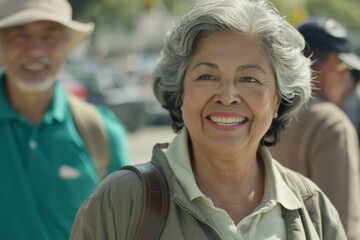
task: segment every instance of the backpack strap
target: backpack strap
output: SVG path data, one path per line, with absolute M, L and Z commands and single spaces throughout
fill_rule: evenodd
M 106 129 L 102 120 L 95 106 L 88 103 L 79 99 L 75 96 L 68 94 L 69 103 L 73 116 L 74 121 L 79 134 L 83 140 L 88 151 L 90 155 L 94 161 L 99 179 L 102 180 L 107 174 L 107 170 L 110 163 L 110 151 L 108 137 Z
M 143 186 L 144 196 L 143 206 L 141 212 L 140 219 L 136 230 L 136 234 L 134 239 L 139 240 L 155 240 L 159 239 L 164 227 L 167 217 L 169 209 L 169 192 L 167 184 L 165 178 L 159 169 L 154 165 L 150 163 L 144 163 L 146 164 L 130 165 L 125 166 L 119 169 L 122 170 L 129 170 L 135 172 L 141 180 Z

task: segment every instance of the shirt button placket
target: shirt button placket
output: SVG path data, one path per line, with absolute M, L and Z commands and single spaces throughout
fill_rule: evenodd
M 29 154 L 30 152 L 30 159 L 33 160 L 37 160 L 38 158 L 37 152 L 38 144 L 38 143 L 36 139 L 37 131 L 36 127 L 35 130 L 34 128 L 30 137 L 30 139 L 28 143 L 28 145 L 30 149 Z
M 36 151 L 35 151 L 37 147 L 37 142 L 34 140 L 30 140 L 29 142 L 30 152 L 31 152 L 30 156 L 31 160 L 36 160 L 37 158 Z

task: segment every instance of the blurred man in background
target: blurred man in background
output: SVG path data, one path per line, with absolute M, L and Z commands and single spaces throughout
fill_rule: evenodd
M 128 163 L 128 156 L 126 146 L 126 137 L 124 128 L 110 110 L 103 108 L 96 108 L 67 94 L 55 79 L 69 52 L 93 31 L 93 23 L 84 24 L 71 19 L 72 9 L 66 0 L 10 0 L 0 2 L 0 61 L 4 71 L 0 77 L 0 186 L 1 191 L 0 204 L 0 239 L 68 239 L 74 218 L 79 207 L 106 174 Z
M 355 83 L 354 84 L 355 86 L 351 95 L 345 102 L 345 103 L 341 105 L 341 107 L 345 112 L 346 113 L 356 129 L 356 130 L 358 134 L 358 138 L 360 138 L 360 70 L 354 68 L 350 70 L 352 71 L 351 72 Z
M 360 69 L 360 60 L 353 52 L 347 31 L 342 25 L 333 19 L 321 17 L 312 17 L 301 24 L 298 29 L 308 43 L 304 54 L 312 58 L 314 74 L 314 97 L 307 106 L 300 114 L 297 121 L 293 122 L 291 126 L 281 133 L 279 144 L 271 149 L 273 157 L 286 166 L 305 175 L 311 179 L 326 193 L 337 209 L 349 239 L 360 239 L 360 187 L 359 164 L 359 149 L 356 131 L 349 119 L 339 107 L 352 95 L 355 82 L 350 69 Z

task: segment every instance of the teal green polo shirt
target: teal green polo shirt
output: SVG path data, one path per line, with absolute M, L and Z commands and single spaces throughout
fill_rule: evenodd
M 55 84 L 54 98 L 50 107 L 39 124 L 35 126 L 12 108 L 5 94 L 5 78 L 3 74 L 0 78 L 0 190 L 1 194 L 0 201 L 0 239 L 9 240 L 25 239 L 48 240 L 63 240 L 68 239 L 78 209 L 83 202 L 92 192 L 99 182 L 94 163 L 91 159 L 75 127 L 66 94 L 59 83 Z M 111 165 L 108 170 L 113 171 L 124 165 L 129 163 L 126 142 L 126 132 L 123 126 L 109 109 L 99 108 L 99 112 L 108 131 L 111 150 Z

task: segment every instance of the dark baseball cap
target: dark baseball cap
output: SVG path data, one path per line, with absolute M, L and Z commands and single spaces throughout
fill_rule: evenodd
M 341 60 L 346 63 L 349 67 L 354 69 L 360 71 L 360 58 L 355 53 L 352 45 L 350 39 L 348 32 L 345 27 L 335 20 L 330 18 L 322 17 L 311 17 L 299 25 L 298 28 L 299 31 L 303 36 L 305 40 L 310 51 L 316 50 L 320 50 L 330 52 L 336 52 Z

